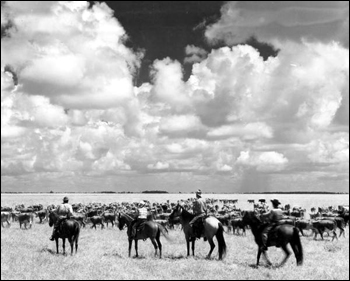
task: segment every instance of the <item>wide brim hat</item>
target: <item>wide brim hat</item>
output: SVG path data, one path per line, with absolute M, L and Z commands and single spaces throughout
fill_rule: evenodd
M 272 199 L 271 201 L 273 205 L 281 205 L 281 202 L 277 199 Z
M 195 192 L 197 196 L 198 194 L 200 197 L 202 193 L 200 189 L 199 189 Z
M 68 202 L 69 200 L 70 199 L 66 196 L 63 198 L 63 202 Z

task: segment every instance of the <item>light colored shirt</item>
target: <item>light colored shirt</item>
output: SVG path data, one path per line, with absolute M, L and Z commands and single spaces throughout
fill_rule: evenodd
M 204 199 L 202 198 L 198 198 L 200 199 L 196 199 L 193 203 L 193 212 L 195 215 L 199 215 L 205 213 L 207 209 L 206 203 Z
M 57 209 L 57 213 L 60 217 L 61 216 L 73 215 L 73 210 L 71 205 L 67 203 L 63 203 L 63 204 L 58 205 Z
M 147 219 L 148 213 L 148 212 L 147 208 L 142 208 L 138 209 L 138 218 L 141 219 Z
M 264 221 L 271 223 L 275 223 L 282 219 L 284 215 L 282 210 L 277 208 L 275 208 L 266 213 L 262 214 Z

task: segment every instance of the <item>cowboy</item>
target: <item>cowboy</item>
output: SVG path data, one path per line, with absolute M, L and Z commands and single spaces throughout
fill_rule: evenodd
M 201 237 L 203 223 L 202 219 L 207 215 L 207 208 L 205 200 L 202 197 L 202 193 L 200 189 L 199 188 L 196 192 L 196 198 L 193 202 L 193 213 L 195 216 L 189 224 L 193 229 L 196 237 L 199 238 Z M 199 222 L 201 223 L 199 225 L 198 221 Z
M 59 218 L 54 225 L 52 234 L 50 238 L 51 241 L 54 241 L 55 237 L 57 237 L 59 233 L 59 226 L 63 220 L 68 219 L 73 215 L 73 211 L 72 206 L 68 203 L 69 201 L 68 197 L 64 197 L 63 199 L 63 203 L 59 205 L 58 206 L 55 211 L 59 217 Z
M 138 205 L 137 216 L 135 220 L 131 222 L 131 230 L 132 228 L 131 238 L 137 237 L 136 236 L 138 227 L 143 223 L 146 221 L 147 221 L 148 211 L 146 207 L 146 203 L 144 201 L 140 201 Z
M 261 215 L 264 221 L 268 223 L 268 224 L 263 230 L 261 234 L 262 241 L 262 245 L 260 249 L 261 251 L 265 251 L 267 250 L 267 246 L 268 234 L 271 229 L 282 219 L 283 219 L 283 211 L 279 208 L 277 207 L 282 204 L 276 199 L 272 199 L 274 200 L 271 200 L 273 207 L 271 210 Z

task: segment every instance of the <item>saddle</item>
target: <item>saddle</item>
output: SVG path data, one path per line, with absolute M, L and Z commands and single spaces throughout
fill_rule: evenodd
M 196 238 L 200 239 L 201 237 L 204 233 L 204 220 L 209 217 L 209 215 L 205 215 L 205 216 L 198 218 L 193 225 L 193 230 Z M 206 239 L 204 236 L 204 240 L 206 241 Z

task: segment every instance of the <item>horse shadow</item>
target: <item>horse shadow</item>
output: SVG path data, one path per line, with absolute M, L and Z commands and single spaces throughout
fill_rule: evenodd
M 54 255 L 56 255 L 56 251 L 53 250 L 48 248 L 43 248 L 38 252 L 43 253 L 48 253 Z

